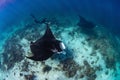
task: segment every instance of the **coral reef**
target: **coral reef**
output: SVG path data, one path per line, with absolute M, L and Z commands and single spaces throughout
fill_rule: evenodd
M 1 66 L 3 70 L 6 69 L 4 70 L 8 70 L 12 68 L 15 64 L 16 63 L 22 60 L 23 58 L 22 52 L 23 53 L 22 47 L 19 43 L 19 37 L 15 36 L 14 36 L 12 37 L 6 41 L 6 44 L 4 46 L 4 52 L 2 53 L 3 55 L 3 64 L 5 64 Z
M 80 68 L 80 66 L 72 59 L 67 59 L 63 61 L 60 63 L 64 66 L 62 66 L 62 70 L 65 71 L 65 75 L 70 78 L 71 77 L 75 76 L 77 72 Z
M 103 29 L 101 29 L 101 26 L 94 27 L 84 23 L 87 27 L 91 28 L 93 28 L 88 30 L 91 31 L 89 32 L 94 31 L 91 35 L 82 32 L 81 25 L 76 25 L 79 20 L 79 19 L 71 17 L 63 17 L 57 16 L 53 18 L 49 18 L 48 20 L 52 22 L 51 27 L 50 25 L 51 29 L 52 30 L 56 37 L 64 42 L 66 46 L 66 50 L 61 54 L 56 54 L 47 60 L 42 62 L 38 61 L 33 61 L 26 58 L 25 56 L 30 55 L 31 55 L 31 52 L 29 47 L 31 41 L 35 41 L 36 40 L 42 36 L 45 30 L 45 25 L 41 23 L 35 23 L 35 22 L 27 24 L 24 24 L 22 29 L 19 29 L 14 32 L 5 42 L 4 47 L 3 45 L 4 50 L 2 54 L 3 60 L 0 65 L 0 76 L 1 80 L 30 80 L 114 80 L 118 78 L 119 78 L 120 74 L 118 71 L 120 71 L 119 57 L 117 56 L 120 56 L 119 52 L 120 52 L 118 48 L 116 48 L 120 45 L 118 44 L 120 40 L 117 38 L 111 37 L 112 35 L 111 34 L 107 34 L 108 32 Z M 88 23 L 92 25 L 95 23 L 89 22 Z M 69 24 L 68 25 L 69 22 L 73 22 Z

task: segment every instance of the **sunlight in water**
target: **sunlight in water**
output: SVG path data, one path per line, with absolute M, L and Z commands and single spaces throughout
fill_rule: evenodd
M 0 0 L 0 7 L 2 7 L 6 5 L 8 3 L 14 0 Z

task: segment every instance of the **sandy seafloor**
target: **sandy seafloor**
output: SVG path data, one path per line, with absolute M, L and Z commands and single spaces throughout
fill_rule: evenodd
M 38 24 L 36 23 L 32 20 L 25 22 L 25 21 L 20 23 L 19 25 L 15 25 L 14 27 L 15 29 L 9 34 L 5 33 L 1 35 L 5 37 L 4 40 L 1 40 L 1 44 L 0 53 L 1 51 L 0 58 L 0 80 L 120 80 L 120 39 L 116 36 L 110 33 L 104 26 L 100 25 L 96 25 L 93 29 L 89 29 L 89 32 L 84 30 L 79 26 L 76 24 L 80 21 L 78 16 L 57 16 L 53 17 L 47 16 L 47 18 L 51 21 L 51 25 L 50 28 L 52 29 L 53 33 L 57 39 L 61 40 L 65 43 L 66 49 L 63 53 L 64 54 L 56 54 L 47 60 L 42 62 L 38 61 L 37 62 L 26 58 L 25 56 L 30 55 L 31 55 L 31 52 L 29 47 L 30 45 L 30 41 L 34 41 L 38 39 L 43 35 L 46 28 L 44 24 Z

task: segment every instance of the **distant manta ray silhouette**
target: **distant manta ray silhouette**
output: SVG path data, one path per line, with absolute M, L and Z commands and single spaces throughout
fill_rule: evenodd
M 46 23 L 46 27 L 47 27 L 44 35 L 39 39 L 35 42 L 31 42 L 30 47 L 31 51 L 33 54 L 33 56 L 31 57 L 26 57 L 30 59 L 31 59 L 35 61 L 41 61 L 45 60 L 49 58 L 54 54 L 57 53 L 61 53 L 65 48 L 65 46 L 62 41 L 56 39 L 51 30 L 48 23 Z
M 96 25 L 92 22 L 85 19 L 84 17 L 80 16 L 79 17 L 80 20 L 77 25 L 85 29 L 93 29 Z

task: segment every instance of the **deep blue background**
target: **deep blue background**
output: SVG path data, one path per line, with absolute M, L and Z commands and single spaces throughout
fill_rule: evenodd
M 8 28 L 9 28 L 13 25 L 20 22 L 22 20 L 26 20 L 30 17 L 30 13 L 32 13 L 36 15 L 49 14 L 57 14 L 55 13 L 64 14 L 71 13 L 73 12 L 83 16 L 89 19 L 90 20 L 95 22 L 95 23 L 103 25 L 108 28 L 113 32 L 117 34 L 120 34 L 120 17 L 119 0 L 11 0 L 11 2 L 7 3 L 6 3 L 4 7 L 0 7 L 0 31 L 4 31 Z

